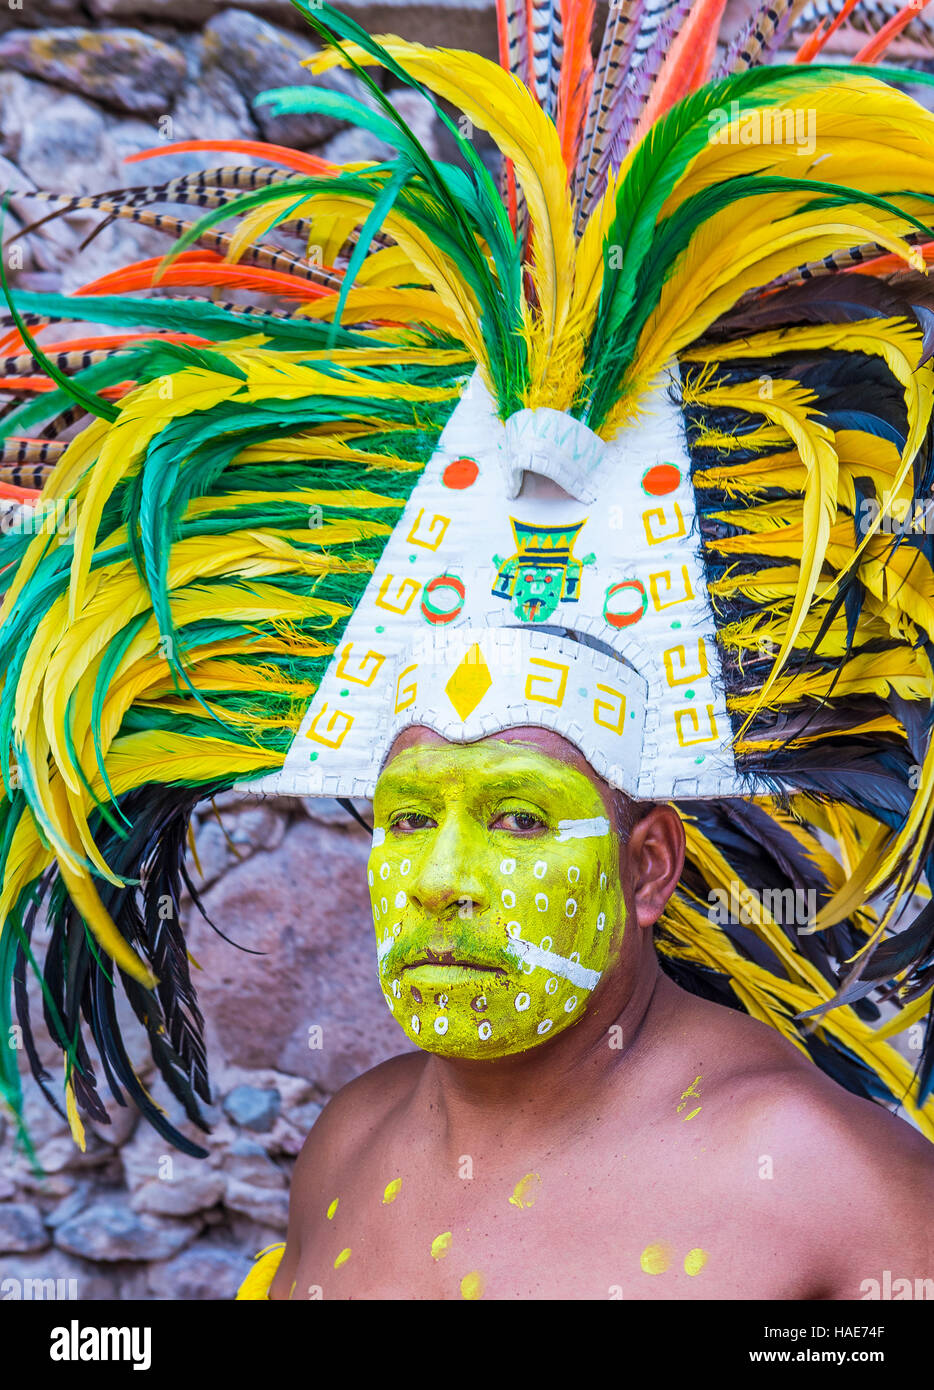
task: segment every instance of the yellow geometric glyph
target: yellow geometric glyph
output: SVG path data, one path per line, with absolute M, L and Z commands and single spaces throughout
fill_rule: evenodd
M 479 645 L 475 643 L 468 650 L 456 668 L 445 686 L 445 692 L 460 718 L 464 720 L 472 713 L 492 685 L 492 677 Z

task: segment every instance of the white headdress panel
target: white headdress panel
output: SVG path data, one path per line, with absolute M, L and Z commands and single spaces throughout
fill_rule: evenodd
M 248 789 L 299 795 L 370 796 L 395 734 L 408 725 L 425 724 L 452 741 L 470 742 L 511 726 L 538 725 L 554 729 L 578 746 L 598 774 L 633 796 L 658 799 L 749 794 L 750 785 L 736 773 L 698 535 L 681 412 L 661 382 L 646 403 L 643 420 L 609 445 L 574 418 L 547 408 L 520 411 L 503 424 L 477 375 L 451 417 L 381 556 L 364 596 L 352 614 L 280 771 Z

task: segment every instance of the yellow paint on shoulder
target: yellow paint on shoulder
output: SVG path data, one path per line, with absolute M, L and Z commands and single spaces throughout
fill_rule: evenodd
M 654 1275 L 665 1272 L 669 1268 L 672 1252 L 670 1245 L 661 1242 L 647 1245 L 641 1254 L 640 1262 L 643 1272 Z
M 329 1220 L 333 1219 L 338 1207 L 339 1202 L 339 1198 L 335 1197 L 327 1208 L 327 1219 Z
M 452 1233 L 449 1231 L 435 1237 L 431 1245 L 431 1255 L 434 1260 L 439 1260 L 445 1257 L 450 1247 L 452 1240 Z
M 351 1248 L 347 1247 L 339 1253 L 334 1262 L 334 1268 L 337 1269 L 347 1262 L 351 1255 Z
M 541 1177 L 536 1173 L 529 1172 L 516 1185 L 513 1193 L 508 1200 L 510 1204 L 522 1209 L 531 1207 L 539 1194 L 539 1190 L 541 1186 Z
M 484 1290 L 484 1281 L 482 1275 L 474 1270 L 463 1277 L 460 1284 L 462 1298 L 469 1300 L 477 1300 L 482 1298 Z
M 699 1273 L 708 1261 L 708 1253 L 701 1248 L 694 1248 L 685 1256 L 684 1263 L 685 1272 L 689 1275 L 693 1276 Z
M 395 1178 L 387 1184 L 382 1199 L 382 1204 L 390 1204 L 394 1201 L 402 1187 L 402 1178 Z
M 700 1094 L 697 1088 L 702 1079 L 702 1075 L 698 1075 L 691 1084 L 682 1094 L 680 1098 L 680 1102 L 677 1107 L 678 1112 L 683 1110 L 691 1097 L 700 1099 Z M 693 1113 L 697 1113 L 696 1109 Z
M 703 1107 L 699 1106 L 692 1111 L 687 1115 L 684 1118 L 683 1122 L 687 1122 L 693 1118 L 699 1113 L 702 1108 Z

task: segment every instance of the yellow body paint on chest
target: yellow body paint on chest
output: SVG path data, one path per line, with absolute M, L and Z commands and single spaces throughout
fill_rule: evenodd
M 510 1204 L 520 1209 L 531 1207 L 534 1203 L 541 1187 L 541 1177 L 535 1173 L 529 1173 L 518 1181 L 512 1194 L 508 1200 Z
M 431 1257 L 436 1261 L 440 1260 L 446 1256 L 450 1247 L 452 1240 L 452 1233 L 449 1231 L 439 1235 L 432 1241 L 431 1248 Z
M 707 1262 L 708 1258 L 708 1253 L 701 1248 L 694 1248 L 684 1257 L 684 1269 L 687 1274 L 693 1276 L 698 1274 L 703 1268 Z
M 395 1178 L 386 1187 L 382 1199 L 382 1205 L 390 1204 L 394 1201 L 402 1187 L 402 1178 Z
M 580 771 L 529 746 L 490 740 L 479 744 L 413 747 L 395 756 L 381 776 L 374 795 L 375 836 L 368 869 L 381 986 L 388 1007 L 407 1036 L 424 1050 L 473 1059 L 495 1058 L 527 1050 L 576 1023 L 621 943 L 626 910 L 619 873 L 619 844 L 597 787 Z
M 473 1271 L 464 1276 L 461 1281 L 461 1297 L 467 1300 L 477 1300 L 482 1298 L 485 1285 L 482 1275 L 478 1271 Z
M 351 1255 L 351 1248 L 347 1247 L 339 1253 L 334 1262 L 334 1268 L 337 1269 L 347 1262 Z
M 327 1219 L 332 1220 L 338 1208 L 339 1198 L 334 1198 L 327 1209 Z
M 640 1264 L 643 1271 L 648 1274 L 657 1274 L 665 1272 L 669 1268 L 673 1249 L 666 1243 L 661 1242 L 648 1245 L 642 1252 L 640 1259 Z
M 687 1107 L 691 1098 L 700 1099 L 699 1085 L 702 1079 L 699 1074 L 687 1089 L 682 1093 L 677 1109 L 679 1113 Z M 682 1118 L 685 1121 L 692 1119 L 700 1112 L 702 1106 L 698 1105 Z

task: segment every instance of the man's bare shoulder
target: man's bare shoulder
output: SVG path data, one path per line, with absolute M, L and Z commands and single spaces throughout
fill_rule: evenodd
M 860 1286 L 887 1268 L 909 1278 L 934 1278 L 934 1250 L 928 1217 L 934 1201 L 934 1145 L 907 1121 L 879 1103 L 852 1094 L 820 1070 L 792 1044 L 768 1026 L 739 1013 L 697 1001 L 693 1024 L 710 1043 L 712 1066 L 700 1086 L 718 1170 L 727 1189 L 735 1182 L 738 1200 L 749 1213 L 774 1222 L 790 1245 L 823 1252 L 824 1297 L 861 1297 Z
M 296 1164 L 293 1188 L 313 1173 L 320 1177 L 322 1165 L 332 1168 L 340 1165 L 353 1150 L 368 1142 L 395 1108 L 410 1095 L 424 1068 L 426 1059 L 422 1053 L 403 1053 L 377 1065 L 345 1085 L 332 1097 L 317 1119 L 305 1142 Z
M 421 1053 L 407 1053 L 387 1060 L 354 1079 L 333 1096 L 316 1120 L 298 1156 L 291 1183 L 286 1250 L 270 1290 L 270 1299 L 288 1299 L 301 1251 L 302 1235 L 315 1211 L 326 1208 L 336 1194 L 331 1188 L 356 1153 L 372 1139 L 416 1085 L 426 1060 Z

